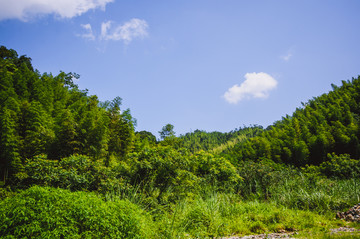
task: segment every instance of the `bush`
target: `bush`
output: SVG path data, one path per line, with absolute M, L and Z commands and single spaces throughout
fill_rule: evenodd
M 360 175 L 360 161 L 358 160 L 351 159 L 349 154 L 335 155 L 335 153 L 334 153 L 332 154 L 328 154 L 329 161 L 323 162 L 319 167 L 320 170 L 322 174 L 326 175 L 328 177 L 334 177 L 342 179 L 354 178 L 358 178 Z
M 152 238 L 152 229 L 150 229 L 151 218 L 135 205 L 127 201 L 118 200 L 106 202 L 96 195 L 92 193 L 80 192 L 71 192 L 67 190 L 35 186 L 22 192 L 11 198 L 6 199 L 0 202 L 0 234 L 7 238 L 115 238 Z
M 226 159 L 202 151 L 192 154 L 185 150 L 176 150 L 168 146 L 161 146 L 154 148 L 146 148 L 139 152 L 129 154 L 126 161 L 120 163 L 116 170 L 130 185 L 140 185 L 148 195 L 162 203 L 165 204 L 196 194 L 203 186 L 208 184 L 216 186 L 218 189 L 230 191 L 241 182 L 241 178 L 237 173 L 236 168 Z
M 239 166 L 238 168 L 239 174 L 243 179 L 243 183 L 239 184 L 239 190 L 244 198 L 249 198 L 268 199 L 271 195 L 272 188 L 282 184 L 284 180 L 290 177 L 294 174 L 294 170 L 287 166 L 279 164 L 267 159 L 263 159 L 258 162 L 250 161 L 245 161 L 239 162 Z
M 236 167 L 223 157 L 215 156 L 213 154 L 207 153 L 203 151 L 200 151 L 195 154 L 191 160 L 195 167 L 196 171 L 196 175 L 201 177 L 205 179 L 207 184 L 215 185 L 216 187 L 225 189 L 230 190 L 235 187 L 240 183 L 241 183 L 243 178 L 239 176 Z
M 66 158 L 59 160 L 51 160 L 47 159 L 46 155 L 38 155 L 33 158 L 26 161 L 24 168 L 24 171 L 15 175 L 17 179 L 15 185 L 23 189 L 34 185 L 58 187 L 75 191 L 81 190 L 94 191 L 104 191 L 111 190 L 114 188 L 118 188 L 121 182 L 110 168 L 104 166 L 99 162 L 91 160 L 88 156 L 82 155 L 72 155 Z

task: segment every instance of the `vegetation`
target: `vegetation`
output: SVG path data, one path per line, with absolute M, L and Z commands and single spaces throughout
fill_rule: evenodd
M 11 198 L 8 198 L 0 202 L 0 220 L 1 224 L 0 231 L 1 235 L 8 238 L 21 238 L 25 237 L 42 238 L 140 238 L 151 237 L 152 230 L 149 226 L 151 220 L 147 214 L 137 206 L 129 202 L 121 200 L 106 202 L 98 196 L 92 193 L 78 192 L 73 193 L 67 190 L 35 186 L 22 192 Z
M 284 163 L 299 166 L 305 166 L 306 164 L 317 165 L 328 160 L 328 153 L 336 153 L 334 155 L 349 154 L 351 158 L 358 160 L 360 156 L 360 143 L 359 139 L 360 127 L 359 109 L 360 91 L 360 78 L 355 78 L 350 81 L 343 81 L 341 87 L 333 86 L 333 91 L 311 100 L 303 104 L 303 108 L 298 108 L 292 116 L 287 116 L 270 127 L 260 135 L 245 141 L 238 144 L 228 152 L 228 157 L 235 163 L 245 160 L 257 160 L 263 158 L 270 159 L 278 163 Z
M 195 130 L 194 132 L 185 134 L 180 136 L 181 142 L 181 147 L 185 148 L 192 152 L 197 152 L 201 150 L 208 151 L 215 153 L 220 153 L 231 148 L 236 144 L 244 141 L 249 138 L 257 135 L 263 131 L 263 128 L 260 126 L 255 125 L 255 126 L 236 129 L 227 133 L 215 132 L 209 132 L 199 130 Z
M 0 51 L 0 238 L 202 238 L 275 232 L 310 232 L 326 238 L 325 232 L 332 228 L 348 225 L 345 221 L 334 220 L 335 212 L 347 209 L 360 201 L 360 116 L 360 77 L 344 82 L 341 87 L 333 86 L 333 91 L 311 100 L 295 111 L 292 116 L 287 116 L 266 129 L 259 126 L 243 127 L 227 133 L 198 131 L 176 137 L 173 125 L 167 124 L 159 131 L 160 141 L 150 132 L 145 131 L 135 132 L 136 122 L 129 110 L 121 109 L 121 98 L 117 97 L 109 102 L 100 102 L 96 96 L 88 95 L 87 90 L 80 90 L 73 80 L 80 76 L 75 73 L 41 74 L 31 66 L 31 58 L 17 55 L 16 51 L 1 46 Z

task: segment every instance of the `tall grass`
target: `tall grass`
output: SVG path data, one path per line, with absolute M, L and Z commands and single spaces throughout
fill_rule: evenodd
M 143 191 L 140 186 L 120 189 L 116 191 L 108 192 L 105 196 L 107 200 L 127 200 L 151 212 L 156 228 L 157 238 L 208 238 L 235 235 L 242 235 L 277 232 L 306 231 L 321 231 L 325 232 L 329 229 L 345 225 L 344 221 L 334 220 L 336 211 L 345 210 L 359 202 L 360 192 L 358 185 L 360 185 L 360 179 L 333 179 L 306 173 L 286 167 L 269 165 L 268 163 L 252 163 L 239 169 L 239 174 L 244 178 L 243 182 L 238 185 L 236 190 L 227 191 L 216 186 L 202 185 L 200 190 L 187 197 L 180 197 L 174 201 L 158 201 L 152 196 L 156 194 Z M 165 195 L 174 193 L 170 187 L 163 193 Z
M 251 201 L 243 201 L 239 195 L 213 192 L 209 192 L 198 196 L 192 200 L 183 200 L 171 206 L 172 207 L 161 216 L 157 222 L 158 225 L 159 237 L 166 238 L 209 238 L 233 235 L 241 235 L 291 231 L 315 229 L 320 230 L 327 228 L 335 227 L 344 224 L 344 222 L 334 221 L 331 217 L 319 214 L 315 212 L 291 209 L 276 204 L 271 202 Z
M 69 217 L 75 216 L 84 219 L 86 223 L 85 233 L 77 233 L 76 230 L 83 230 L 84 225 L 75 218 L 69 228 L 75 232 L 71 234 L 76 236 L 89 235 L 107 235 L 113 231 L 114 238 L 122 238 L 115 233 L 126 233 L 116 231 L 118 227 L 111 227 L 107 219 L 118 220 L 118 214 L 124 216 L 124 223 L 129 222 L 127 215 L 132 221 L 131 227 L 136 235 L 158 238 L 208 238 L 277 232 L 309 231 L 322 232 L 318 236 L 326 238 L 328 229 L 346 225 L 344 221 L 334 220 L 336 211 L 343 211 L 359 202 L 360 194 L 360 178 L 338 179 L 328 178 L 315 173 L 303 171 L 264 160 L 259 162 L 244 162 L 238 165 L 237 174 L 243 179 L 236 184 L 221 186 L 216 181 L 210 186 L 208 181 L 203 180 L 196 189 L 185 191 L 180 195 L 176 187 L 170 184 L 160 193 L 160 189 L 150 182 L 145 185 L 141 184 L 117 183 L 103 191 L 98 191 L 102 196 L 87 192 L 77 192 L 72 193 L 68 191 L 41 187 L 22 192 L 12 198 L 8 196 L 6 190 L 0 191 L 0 195 L 5 195 L 1 205 L 14 207 L 10 211 L 26 204 L 35 195 L 47 195 L 56 196 L 56 200 L 44 200 L 44 208 L 65 205 L 73 212 Z M 44 211 L 42 217 L 34 217 L 31 207 L 23 207 L 25 218 L 33 217 L 32 221 L 38 221 L 43 222 L 43 218 L 55 218 L 54 223 L 63 219 L 51 210 Z M 108 231 L 97 234 L 91 230 L 93 220 L 98 220 L 95 226 L 99 224 Z M 18 226 L 9 234 L 14 234 L 17 228 L 24 228 L 33 231 L 36 225 L 17 222 Z M 64 231 L 58 232 L 51 230 L 40 229 L 33 235 L 40 235 L 45 232 L 54 235 L 66 235 Z M 4 212 L 0 215 L 7 215 L 2 219 L 8 222 L 16 220 Z M 58 211 L 67 216 L 68 211 L 61 207 Z M 6 228 L 0 226 L 0 231 L 9 232 Z M 26 236 L 29 234 L 20 234 L 16 231 L 17 235 Z M 117 209 L 117 214 L 112 213 Z
M 284 180 L 282 184 L 271 186 L 270 190 L 272 193 L 271 200 L 276 203 L 282 205 L 292 208 L 309 210 L 313 210 L 321 213 L 325 213 L 344 210 L 358 203 L 359 203 L 360 191 L 358 187 L 360 184 L 360 179 L 333 180 L 325 178 L 314 181 L 301 175 L 296 177 Z
M 239 169 L 240 176 L 244 179 L 238 190 L 245 200 L 263 200 L 294 209 L 311 210 L 321 213 L 334 213 L 335 211 L 344 210 L 360 202 L 360 178 L 357 177 L 345 179 L 328 178 L 319 174 L 310 173 L 301 170 L 279 165 L 266 160 L 257 163 L 253 162 L 243 162 Z

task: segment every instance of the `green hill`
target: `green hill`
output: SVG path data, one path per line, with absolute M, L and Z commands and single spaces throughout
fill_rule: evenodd
M 227 148 L 232 146 L 239 142 L 246 140 L 248 138 L 253 137 L 257 135 L 263 131 L 262 126 L 255 126 L 236 129 L 227 133 L 217 132 L 208 132 L 200 130 L 195 130 L 194 132 L 185 134 L 180 136 L 181 142 L 181 146 L 188 149 L 193 152 L 196 152 L 201 150 L 208 151 L 216 153 L 220 153 Z
M 296 109 L 292 116 L 287 116 L 275 123 L 259 135 L 246 141 L 241 142 L 223 153 L 235 163 L 244 160 L 258 160 L 262 158 L 267 158 L 279 163 L 284 163 L 299 166 L 303 166 L 307 164 L 318 165 L 327 160 L 328 153 L 343 154 L 348 154 L 355 159 L 359 159 L 360 155 L 360 77 L 354 78 L 350 81 L 343 81 L 340 87 L 333 85 L 333 90 L 326 94 L 316 97 L 304 104 L 302 108 Z
M 24 56 L 18 57 L 16 51 L 0 46 L 0 53 L 0 170 L 0 178 L 5 180 L 20 171 L 26 160 L 40 154 L 45 154 L 51 159 L 58 159 L 75 154 L 85 154 L 95 159 L 104 158 L 109 158 L 113 155 L 117 157 L 122 157 L 130 151 L 134 143 L 134 126 L 135 122 L 131 115 L 129 110 L 120 111 L 121 101 L 120 96 L 109 102 L 99 102 L 97 96 L 89 96 L 86 90 L 80 90 L 74 81 L 80 76 L 74 73 L 66 73 L 62 72 L 56 76 L 47 73 L 41 74 L 32 68 L 31 58 Z

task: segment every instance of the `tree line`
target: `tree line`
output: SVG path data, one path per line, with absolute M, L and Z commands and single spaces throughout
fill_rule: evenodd
M 31 65 L 31 58 L 24 56 L 19 57 L 16 51 L 5 47 L 1 45 L 0 51 L 0 159 L 1 177 L 4 181 L 21 170 L 26 160 L 40 154 L 45 154 L 51 159 L 59 159 L 75 154 L 84 154 L 96 159 L 103 158 L 122 157 L 128 153 L 134 145 L 135 135 L 134 128 L 136 122 L 128 110 L 121 110 L 122 99 L 118 97 L 111 101 L 102 102 L 94 95 L 88 95 L 88 90 L 80 90 L 74 82 L 80 75 L 62 72 L 55 76 L 46 73 L 41 74 Z
M 359 159 L 360 155 L 360 77 L 347 81 L 343 81 L 341 86 L 332 85 L 333 90 L 328 93 L 312 99 L 306 103 L 302 103 L 302 107 L 296 109 L 292 116 L 287 115 L 272 125 L 266 130 L 259 135 L 237 144 L 226 152 L 227 157 L 234 163 L 246 160 L 251 160 L 255 161 L 266 158 L 278 163 L 283 163 L 297 166 L 314 165 L 318 165 L 330 159 L 328 155 L 334 153 L 337 155 L 347 154 L 354 159 Z

